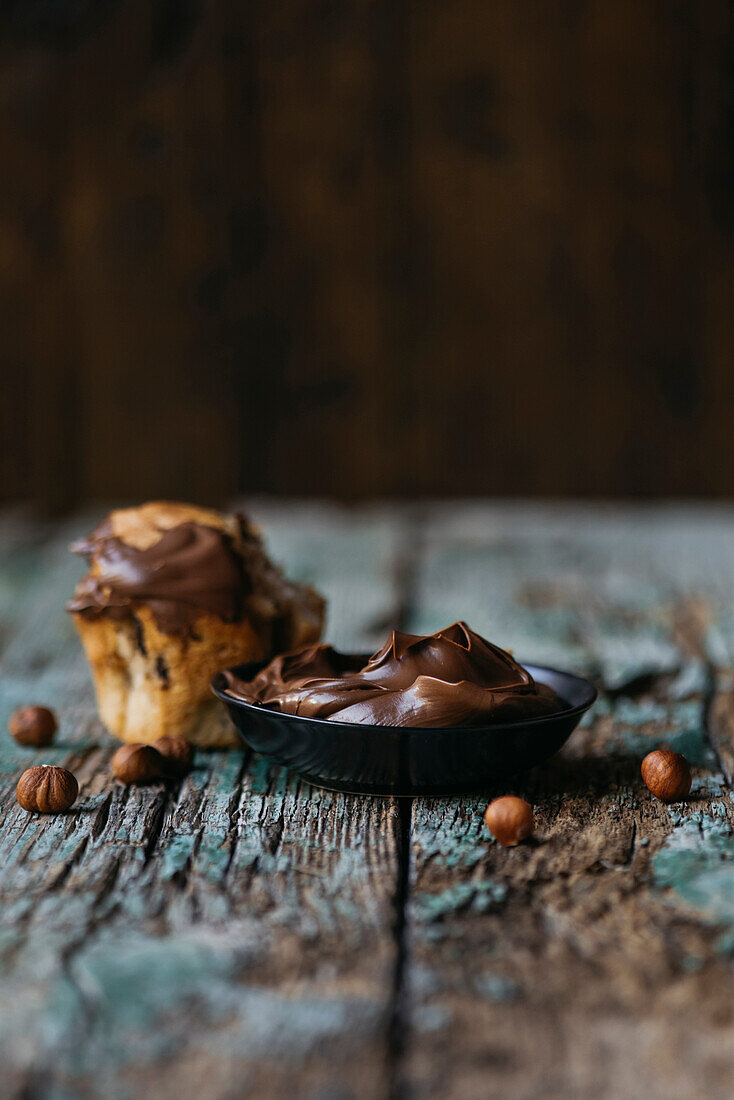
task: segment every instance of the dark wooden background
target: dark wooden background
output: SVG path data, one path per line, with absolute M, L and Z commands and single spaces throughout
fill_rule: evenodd
M 89 498 L 191 497 L 215 502 L 241 490 L 334 495 L 494 493 L 729 496 L 734 490 L 734 253 L 734 6 L 727 0 L 252 0 L 5 0 L 0 9 L 0 485 L 6 498 L 29 498 L 58 510 Z

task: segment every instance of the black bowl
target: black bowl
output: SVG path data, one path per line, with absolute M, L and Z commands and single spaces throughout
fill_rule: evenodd
M 598 695 L 591 682 L 572 674 L 539 666 L 525 665 L 534 679 L 550 686 L 569 705 L 558 712 L 527 720 L 475 727 L 429 728 L 373 726 L 312 718 L 283 713 L 245 702 L 228 692 L 221 672 L 212 681 L 213 692 L 226 704 L 233 721 L 245 742 L 264 757 L 295 770 L 308 782 L 331 789 L 374 795 L 447 795 L 480 789 L 507 775 L 525 770 L 548 759 L 563 745 Z M 250 680 L 269 662 L 263 661 L 238 666 L 230 671 L 243 680 Z

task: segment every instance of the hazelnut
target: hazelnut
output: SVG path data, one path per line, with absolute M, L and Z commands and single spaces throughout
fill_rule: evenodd
M 164 757 L 170 773 L 175 776 L 185 775 L 190 769 L 193 761 L 193 750 L 191 744 L 182 738 L 165 736 L 157 740 L 154 745 L 155 749 Z
M 20 806 L 29 812 L 60 813 L 70 808 L 76 799 L 78 792 L 78 783 L 73 774 L 65 768 L 48 765 L 40 765 L 27 769 L 19 779 L 16 789 L 16 799 Z
M 122 745 L 113 755 L 111 763 L 113 771 L 117 779 L 125 784 L 144 784 L 154 782 L 164 777 L 166 773 L 166 764 L 163 757 L 156 749 L 149 745 L 135 743 Z
M 514 796 L 505 796 L 493 800 L 488 806 L 484 814 L 484 822 L 497 841 L 504 846 L 513 846 L 532 835 L 534 828 L 534 819 L 533 810 L 530 804 L 521 798 Z
M 8 727 L 13 738 L 21 745 L 40 747 L 50 745 L 57 729 L 57 721 L 53 712 L 46 707 L 34 705 L 20 708 L 14 711 L 9 720 Z
M 692 781 L 690 769 L 687 761 L 683 755 L 667 750 L 655 750 L 644 758 L 641 765 L 641 773 L 644 782 L 653 795 L 664 801 L 678 801 L 686 798 L 690 791 Z

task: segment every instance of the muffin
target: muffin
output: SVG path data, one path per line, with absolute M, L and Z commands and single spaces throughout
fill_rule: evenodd
M 100 717 L 109 730 L 122 741 L 151 743 L 163 736 L 179 736 L 200 747 L 237 745 L 238 738 L 222 706 L 210 693 L 210 679 L 216 671 L 235 664 L 262 659 L 319 640 L 325 607 L 322 597 L 309 586 L 292 583 L 267 558 L 258 531 L 242 514 L 228 515 L 186 504 L 155 502 L 113 512 L 87 537 L 70 548 L 87 559 L 90 571 L 81 579 L 67 608 L 73 617 L 92 671 Z

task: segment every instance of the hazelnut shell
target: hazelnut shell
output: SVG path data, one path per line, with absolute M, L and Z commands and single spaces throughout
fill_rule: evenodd
M 182 738 L 165 736 L 154 742 L 154 747 L 164 758 L 170 773 L 175 776 L 182 776 L 190 770 L 193 759 L 193 749 L 190 743 Z
M 145 784 L 157 781 L 164 777 L 167 770 L 165 760 L 157 750 L 149 745 L 134 743 L 121 746 L 112 757 L 111 764 L 115 777 L 124 784 Z
M 487 827 L 498 842 L 504 846 L 514 846 L 533 834 L 534 828 L 534 816 L 532 807 L 527 801 L 515 796 L 503 796 L 490 803 L 484 813 L 484 820 Z
M 78 783 L 73 774 L 65 768 L 48 765 L 40 765 L 28 769 L 21 775 L 16 788 L 16 798 L 20 806 L 28 812 L 59 813 L 69 809 L 78 796 Z
M 690 792 L 692 780 L 689 764 L 683 755 L 667 750 L 655 750 L 642 759 L 641 770 L 643 781 L 654 796 L 664 801 L 679 801 L 685 799 Z
M 42 747 L 52 743 L 57 727 L 57 720 L 52 710 L 36 704 L 16 709 L 11 716 L 8 724 L 9 732 L 18 743 L 25 746 Z

